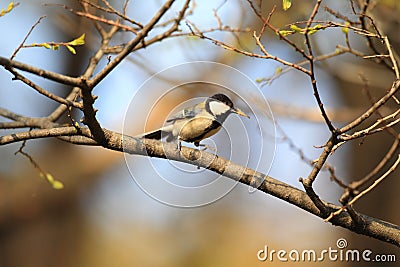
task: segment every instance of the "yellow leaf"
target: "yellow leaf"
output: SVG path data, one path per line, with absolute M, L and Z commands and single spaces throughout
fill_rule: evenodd
M 8 13 L 11 12 L 11 11 L 15 6 L 13 1 L 11 1 L 8 5 L 6 11 L 3 7 L 0 12 L 0 17 L 3 16 Z
M 46 180 L 47 178 L 48 182 L 52 184 L 55 180 L 53 176 L 49 173 L 46 174 Z
M 76 50 L 71 46 L 67 45 L 66 47 L 72 54 L 76 54 Z
M 7 14 L 9 12 L 13 9 L 14 5 L 14 2 L 12 1 L 8 4 L 7 11 L 6 10 Z
M 51 46 L 52 50 L 58 50 L 59 49 L 59 45 L 53 45 Z
M 291 0 L 283 0 L 282 2 L 283 10 L 285 10 L 285 11 L 289 9 L 291 6 Z
M 53 189 L 57 189 L 58 190 L 63 188 L 64 186 L 62 182 L 55 180 L 53 176 L 49 173 L 46 173 L 40 172 L 40 177 L 45 179 L 52 185 Z
M 46 49 L 50 49 L 52 47 L 47 43 L 44 43 L 42 44 L 44 48 L 45 46 Z
M 349 29 L 348 25 L 349 27 L 350 25 L 350 23 L 348 22 L 346 22 L 346 27 L 342 27 L 342 32 L 346 34 L 348 33 Z
M 85 44 L 85 34 L 82 34 L 81 36 L 67 43 L 70 45 L 73 46 L 77 46 Z
M 53 188 L 57 190 L 63 189 L 64 187 L 63 183 L 62 183 L 59 181 L 54 181 L 52 184 Z

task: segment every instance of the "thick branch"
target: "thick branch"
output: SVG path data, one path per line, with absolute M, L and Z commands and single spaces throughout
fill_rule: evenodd
M 340 209 L 340 207 L 323 201 L 325 211 L 321 212 L 315 205 L 307 193 L 264 174 L 237 164 L 213 154 L 182 146 L 181 151 L 177 150 L 176 145 L 172 143 L 165 143 L 155 140 L 145 140 L 131 137 L 104 129 L 103 130 L 108 140 L 107 144 L 102 144 L 105 148 L 126 153 L 154 157 L 163 158 L 186 163 L 205 168 L 242 183 L 250 186 L 254 184 L 260 185 L 257 189 L 292 204 L 321 218 L 326 218 L 326 208 L 331 212 Z M 348 212 L 343 212 L 330 220 L 332 224 L 346 228 L 354 232 L 375 238 L 395 245 L 400 247 L 400 227 L 365 215 L 360 214 L 362 220 L 354 221 Z M 79 128 L 79 130 L 73 126 L 48 129 L 41 129 L 0 137 L 0 144 L 6 144 L 36 138 L 57 137 L 65 141 L 73 143 L 89 145 L 96 145 L 92 137 L 88 128 Z
M 111 140 L 109 149 L 121 151 L 131 154 L 147 155 L 151 157 L 167 158 L 171 160 L 179 161 L 209 169 L 234 180 L 238 180 L 242 183 L 250 186 L 253 184 L 261 184 L 257 189 L 294 205 L 324 219 L 325 213 L 320 211 L 314 204 L 307 193 L 289 185 L 264 174 L 234 163 L 225 159 L 206 152 L 184 147 L 183 146 L 180 154 L 175 145 L 171 143 L 163 143 L 159 141 L 151 140 L 142 140 L 122 135 L 108 131 L 104 131 L 109 135 Z M 346 228 L 354 232 L 372 237 L 395 245 L 400 247 L 400 227 L 368 216 L 360 214 L 363 224 L 361 225 L 353 220 L 348 212 L 344 212 L 330 221 L 332 224 Z M 341 208 L 338 206 L 324 202 L 324 206 L 333 211 Z

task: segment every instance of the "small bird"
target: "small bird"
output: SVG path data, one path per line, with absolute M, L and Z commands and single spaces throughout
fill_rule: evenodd
M 178 141 L 178 148 L 180 149 L 181 145 L 181 141 L 192 143 L 197 147 L 200 146 L 200 141 L 209 137 L 217 133 L 221 128 L 223 123 L 230 114 L 234 113 L 249 118 L 251 118 L 239 109 L 234 107 L 233 103 L 228 96 L 219 93 L 212 96 L 200 103 L 182 110 L 167 120 L 166 122 L 170 124 L 151 132 L 143 134 L 139 137 L 150 139 L 156 139 L 160 140 L 165 137 L 167 142 Z

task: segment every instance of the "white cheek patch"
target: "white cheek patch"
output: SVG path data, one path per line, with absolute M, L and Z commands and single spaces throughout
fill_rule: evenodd
M 213 114 L 213 115 L 217 116 L 222 114 L 230 110 L 230 107 L 223 103 L 218 101 L 211 101 L 210 103 L 209 101 L 209 106 L 210 110 Z

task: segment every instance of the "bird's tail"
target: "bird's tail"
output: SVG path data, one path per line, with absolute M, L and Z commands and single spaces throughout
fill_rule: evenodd
M 140 137 L 142 137 L 148 139 L 154 139 L 161 140 L 162 136 L 163 136 L 165 135 L 165 131 L 164 133 L 163 131 L 159 129 L 160 130 L 158 130 L 151 132 L 140 135 Z
M 136 137 L 149 139 L 153 139 L 160 140 L 165 137 L 170 138 L 172 128 L 171 126 L 167 126 L 157 130 L 149 132 L 136 136 Z

